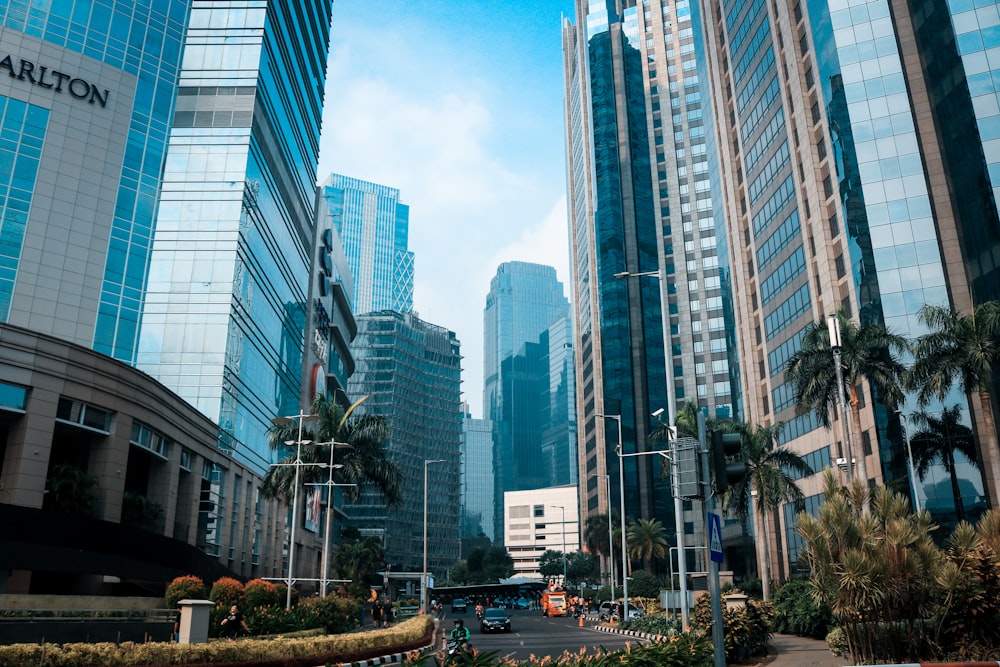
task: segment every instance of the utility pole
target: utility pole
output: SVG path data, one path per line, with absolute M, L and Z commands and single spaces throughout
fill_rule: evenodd
M 724 631 L 719 574 L 719 563 L 710 557 L 708 581 L 711 601 L 712 621 L 712 638 L 714 650 L 714 667 L 726 667 Z M 698 439 L 700 448 L 701 460 L 702 482 L 704 490 L 704 507 L 705 523 L 707 531 L 706 544 L 711 544 L 711 521 L 707 513 L 716 511 L 716 501 L 713 489 L 705 420 L 704 414 L 699 411 L 697 416 Z M 725 475 L 725 470 L 716 472 L 717 475 Z

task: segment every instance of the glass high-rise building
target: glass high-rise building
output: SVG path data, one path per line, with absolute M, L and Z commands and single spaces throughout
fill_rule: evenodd
M 273 460 L 266 435 L 273 416 L 296 414 L 306 398 L 301 384 L 313 240 L 316 172 L 332 0 L 309 0 L 290 13 L 286 3 L 240 1 L 229 3 L 194 0 L 191 6 L 174 118 L 170 131 L 161 201 L 156 218 L 136 365 L 163 382 L 220 425 L 219 446 L 261 471 Z M 133 260 L 117 255 L 115 263 L 128 275 Z M 111 315 L 119 311 L 116 300 L 101 305 Z M 129 147 L 141 155 L 148 143 Z
M 345 253 L 352 270 L 354 282 L 353 300 L 355 313 L 365 313 L 387 310 L 406 312 L 413 311 L 414 254 L 408 249 L 409 207 L 399 201 L 398 189 L 332 173 L 321 187 L 321 194 L 342 241 Z
M 362 534 L 381 536 L 389 566 L 395 571 L 423 571 L 423 501 L 427 498 L 428 568 L 441 578 L 459 558 L 461 509 L 460 462 L 462 441 L 461 374 L 460 343 L 452 331 L 420 320 L 416 315 L 386 310 L 357 316 L 358 334 L 351 347 L 357 367 L 348 382 L 348 395 L 368 397 L 357 410 L 386 417 L 391 434 L 386 444 L 389 457 L 402 473 L 402 497 L 397 507 L 387 506 L 380 492 L 366 488 L 359 503 L 343 507 L 351 526 L 359 528 Z M 425 461 L 442 461 L 426 465 L 428 486 L 424 487 Z
M 494 535 L 494 485 L 492 425 L 488 419 L 473 419 L 467 403 L 463 403 L 462 419 L 461 490 L 462 505 L 461 514 L 462 518 L 461 533 L 462 537 L 484 535 L 493 541 Z
M 573 362 L 569 305 L 553 267 L 523 262 L 502 263 L 492 281 L 484 312 L 484 410 L 493 427 L 494 509 L 494 536 L 503 537 L 503 494 L 507 491 L 541 488 L 574 482 L 576 424 L 573 382 Z
M 650 451 L 649 435 L 659 424 L 652 412 L 691 402 L 712 416 L 733 417 L 734 404 L 726 340 L 725 306 L 720 277 L 707 154 L 705 111 L 707 90 L 697 71 L 691 7 L 688 1 L 577 0 L 575 26 L 567 19 L 563 31 L 572 279 L 576 351 L 579 472 L 582 517 L 609 511 L 608 474 L 612 510 L 617 513 L 619 459 L 616 454 L 619 420 L 624 453 Z M 624 459 L 626 517 L 660 518 L 673 536 L 675 524 L 669 481 L 661 477 L 657 457 L 643 456 Z M 700 544 L 693 515 L 686 523 L 688 544 Z
M 814 413 L 796 414 L 793 387 L 784 381 L 788 356 L 800 348 L 804 327 L 841 309 L 860 323 L 883 323 L 895 332 L 914 339 L 925 331 L 916 314 L 923 304 L 948 305 L 967 312 L 973 304 L 1000 296 L 996 259 L 1000 233 L 995 192 L 1000 180 L 1000 115 L 991 59 L 998 5 L 993 3 L 881 0 L 817 0 L 770 4 L 761 0 L 703 1 L 706 86 L 714 92 L 715 138 L 721 158 L 714 187 L 719 225 L 728 238 L 731 271 L 724 280 L 732 292 L 746 420 L 758 423 L 787 422 L 783 440 L 819 470 L 845 454 L 841 422 L 825 430 Z M 956 454 L 957 494 L 944 467 L 936 466 L 915 484 L 917 497 L 938 524 L 948 525 L 961 516 L 972 519 L 997 497 L 997 453 L 985 447 L 978 462 Z M 854 457 L 867 456 L 868 482 L 911 488 L 900 416 L 889 411 L 867 384 L 861 383 L 861 442 L 851 442 Z M 782 512 L 773 572 L 782 575 L 795 568 L 803 545 L 794 530 L 794 508 Z M 955 391 L 944 402 L 928 406 L 929 413 L 958 404 L 967 428 L 981 421 L 980 407 Z M 818 474 L 799 481 L 812 511 L 821 501 Z M 918 408 L 910 398 L 901 410 L 909 416 Z

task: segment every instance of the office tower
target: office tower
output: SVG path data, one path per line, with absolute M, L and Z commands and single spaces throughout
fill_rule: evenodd
M 714 190 L 718 195 L 718 221 L 728 237 L 732 273 L 724 276 L 733 296 L 746 419 L 758 423 L 786 422 L 783 441 L 819 469 L 846 455 L 842 421 L 824 430 L 814 413 L 796 414 L 793 387 L 784 381 L 788 356 L 800 348 L 804 327 L 841 309 L 861 324 L 883 323 L 894 332 L 914 339 L 925 330 L 916 315 L 923 304 L 949 305 L 962 310 L 999 294 L 995 264 L 998 221 L 994 188 L 998 177 L 996 87 L 988 71 L 994 30 L 985 18 L 997 5 L 967 3 L 830 0 L 812 3 L 741 1 L 703 2 L 705 53 L 714 101 L 715 134 L 721 159 Z M 854 458 L 867 457 L 868 483 L 886 483 L 908 488 L 906 447 L 899 417 L 887 409 L 867 383 L 861 383 L 861 442 L 850 443 Z M 986 494 L 996 502 L 994 452 L 983 450 L 979 469 L 957 454 L 958 504 L 947 473 L 938 465 L 917 483 L 917 496 L 938 524 L 952 524 L 960 512 L 972 519 L 986 507 Z M 779 535 L 787 544 L 787 560 L 778 557 L 771 570 L 780 576 L 797 565 L 803 544 L 794 531 L 794 510 L 782 509 Z M 799 481 L 813 512 L 821 500 L 819 474 Z M 970 424 L 967 400 L 956 391 L 928 412 L 959 404 L 966 424 Z M 911 398 L 901 409 L 910 415 L 918 408 Z
M 571 347 L 568 304 L 553 267 L 523 262 L 506 262 L 499 266 L 491 284 L 484 311 L 484 410 L 493 427 L 493 465 L 495 477 L 494 536 L 503 537 L 503 498 L 506 491 L 538 488 L 568 483 L 575 478 L 570 471 L 575 464 L 575 424 L 572 361 L 568 355 Z
M 286 272 L 262 271 L 296 281 L 296 289 L 280 291 L 280 310 L 305 299 L 316 182 L 307 165 L 314 164 L 331 4 L 319 1 L 298 18 L 313 25 L 291 26 L 274 5 L 178 1 L 32 3 L 13 0 L 0 4 L 0 256 L 0 395 L 0 503 L 5 542 L 19 547 L 0 550 L 0 591 L 12 593 L 109 593 L 163 586 L 174 576 L 193 572 L 210 581 L 222 576 L 281 576 L 285 512 L 257 499 L 264 468 L 261 455 L 235 459 L 219 448 L 222 405 L 211 389 L 223 386 L 254 403 L 287 383 L 291 400 L 280 409 L 297 412 L 304 329 L 264 332 L 271 318 L 265 306 L 279 294 L 280 283 L 243 281 L 253 297 L 254 343 L 227 349 L 241 332 L 218 322 L 211 313 L 228 312 L 234 295 L 219 286 L 233 281 L 235 256 L 258 263 L 250 273 L 259 279 L 267 248 L 297 265 Z M 265 400 L 238 429 L 227 421 L 221 440 L 229 449 L 234 431 L 268 455 L 264 433 L 278 410 Z M 280 160 L 274 151 L 291 148 L 262 129 L 268 122 L 282 122 L 281 112 L 304 124 L 295 148 Z M 177 348 L 179 354 L 147 368 L 139 362 L 140 328 L 148 326 L 152 341 Z M 298 99 L 310 109 L 284 109 L 282 83 L 301 75 L 311 83 Z M 67 499 L 46 490 L 66 478 L 96 481 L 95 487 Z M 281 54 L 292 54 L 284 30 L 298 36 L 303 57 L 290 67 Z M 202 81 L 224 61 L 243 68 L 231 78 Z M 253 345 L 287 340 L 286 351 L 264 358 Z M 211 365 L 228 349 L 233 371 L 224 378 Z M 171 189 L 158 213 L 164 170 Z M 276 180 L 291 188 L 278 198 L 271 195 Z M 185 70 L 183 103 L 176 101 L 182 66 Z M 190 151 L 168 152 L 168 137 Z M 261 140 L 276 163 L 261 162 Z M 278 163 L 297 165 L 292 179 Z M 172 247 L 178 254 L 174 266 L 164 259 Z M 225 24 L 233 31 L 225 35 L 208 28 Z M 204 363 L 210 377 L 190 375 Z M 188 325 L 166 331 L 167 322 Z
M 220 425 L 219 447 L 261 472 L 274 459 L 266 440 L 272 417 L 296 414 L 307 398 L 301 385 L 315 202 L 316 170 L 332 1 L 314 0 L 289 13 L 281 2 L 219 4 L 205 0 L 192 2 L 153 244 L 136 365 L 160 380 Z M 133 263 L 122 257 L 126 275 Z
M 505 492 L 503 505 L 504 511 L 504 543 L 514 563 L 515 577 L 543 578 L 540 569 L 540 561 L 546 550 L 560 551 L 567 556 L 581 549 L 579 501 L 579 493 L 576 485 L 562 485 L 537 489 Z
M 484 535 L 492 541 L 494 536 L 494 482 L 492 425 L 488 419 L 473 419 L 467 403 L 462 402 L 461 489 L 461 537 Z
M 461 365 L 460 344 L 452 331 L 423 321 L 413 314 L 386 310 L 357 316 L 358 334 L 351 347 L 357 366 L 348 383 L 348 395 L 368 397 L 358 408 L 361 412 L 385 416 L 389 424 L 388 457 L 401 471 L 403 496 L 397 506 L 387 506 L 379 491 L 365 490 L 359 503 L 344 506 L 350 525 L 359 529 L 363 535 L 381 536 L 389 566 L 395 571 L 422 571 L 424 502 L 427 498 L 427 546 L 429 570 L 442 579 L 460 556 L 461 500 L 460 496 L 461 414 Z M 425 467 L 429 485 L 423 486 Z
M 400 203 L 398 189 L 332 173 L 321 188 L 322 195 L 342 241 L 354 278 L 353 304 L 355 313 L 369 313 L 388 309 L 400 312 L 410 312 L 413 307 L 414 254 L 408 250 L 408 230 L 409 206 Z
M 575 26 L 566 20 L 563 31 L 571 251 L 577 379 L 577 412 L 582 423 L 578 440 L 582 519 L 609 510 L 606 476 L 610 474 L 611 511 L 619 513 L 619 462 L 624 464 L 625 514 L 631 518 L 657 517 L 675 535 L 673 503 L 668 481 L 660 476 L 658 457 L 638 456 L 620 460 L 615 452 L 619 433 L 625 455 L 650 451 L 649 434 L 659 425 L 651 413 L 692 402 L 712 416 L 732 417 L 733 403 L 726 348 L 725 323 L 710 191 L 702 98 L 704 86 L 697 73 L 689 0 L 638 3 L 609 0 L 578 0 Z M 700 544 L 692 517 L 686 530 L 688 544 Z

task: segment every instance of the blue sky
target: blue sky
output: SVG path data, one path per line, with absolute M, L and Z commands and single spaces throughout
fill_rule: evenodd
M 490 280 L 501 262 L 517 260 L 554 265 L 568 297 L 568 236 L 566 219 L 561 16 L 574 17 L 572 0 L 493 2 L 483 0 L 335 0 L 319 170 L 320 181 L 335 172 L 399 188 L 402 202 L 410 206 L 410 248 L 416 255 L 415 310 L 423 320 L 455 331 L 463 345 L 463 396 L 471 405 L 473 416 L 482 418 L 483 310 Z

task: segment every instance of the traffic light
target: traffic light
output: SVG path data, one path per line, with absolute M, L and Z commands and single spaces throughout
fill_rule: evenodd
M 730 487 L 738 483 L 745 477 L 746 469 L 743 460 L 732 461 L 733 457 L 739 457 L 741 452 L 741 438 L 739 433 L 730 433 L 714 430 L 711 434 L 711 443 L 712 463 L 715 485 L 715 491 L 718 495 L 724 492 Z

